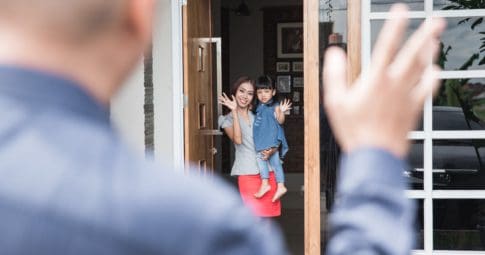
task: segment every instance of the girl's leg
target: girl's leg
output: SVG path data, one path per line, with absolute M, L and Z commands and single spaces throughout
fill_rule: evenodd
M 266 194 L 271 188 L 269 184 L 269 172 L 268 161 L 262 159 L 263 156 L 261 152 L 257 152 L 257 161 L 260 171 L 261 180 L 261 184 L 260 188 L 257 193 L 253 194 L 256 198 L 260 198 Z
M 284 177 L 284 173 L 280 158 L 279 157 L 279 152 L 277 151 L 270 157 L 269 161 L 272 168 L 275 173 L 277 183 L 277 189 L 273 197 L 272 201 L 274 202 L 281 198 L 287 191 L 287 189 L 285 186 L 284 181 L 285 181 Z

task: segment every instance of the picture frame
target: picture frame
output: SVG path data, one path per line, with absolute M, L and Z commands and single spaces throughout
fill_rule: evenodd
M 291 76 L 289 75 L 279 75 L 281 76 L 277 76 L 276 85 L 277 91 L 280 93 L 291 93 L 291 81 L 292 83 Z
M 290 62 L 276 62 L 276 72 L 290 72 Z
M 296 88 L 303 88 L 304 86 L 304 81 L 303 77 L 294 77 L 293 80 L 293 87 Z
M 303 22 L 292 22 L 288 23 L 277 23 L 277 58 L 303 58 Z
M 300 102 L 300 96 L 301 92 L 297 91 L 294 91 L 293 94 L 292 98 L 292 102 L 296 103 Z
M 301 61 L 295 61 L 297 62 L 292 62 L 292 71 L 295 72 L 303 72 L 303 62 Z

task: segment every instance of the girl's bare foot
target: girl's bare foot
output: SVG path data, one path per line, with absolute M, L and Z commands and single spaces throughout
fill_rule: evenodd
M 269 190 L 270 192 L 271 186 L 268 184 L 262 183 L 262 184 L 258 192 L 253 195 L 257 198 L 260 198 L 264 196 Z
M 278 200 L 287 192 L 287 188 L 282 183 L 278 183 L 278 187 L 273 197 L 272 202 L 274 202 Z

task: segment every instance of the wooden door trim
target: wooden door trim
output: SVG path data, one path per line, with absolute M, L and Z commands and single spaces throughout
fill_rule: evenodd
M 304 206 L 304 247 L 305 255 L 314 255 L 321 254 L 321 243 L 320 178 L 320 144 L 319 123 L 320 117 L 319 112 L 320 108 L 319 101 L 320 92 L 319 87 L 319 77 L 320 73 L 319 66 L 319 0 L 304 0 L 304 85 L 304 107 L 305 111 L 304 122 L 305 137 L 304 141 L 305 145 L 304 184 L 305 189 Z M 361 1 L 347 0 L 347 24 L 348 80 L 352 81 L 357 78 L 361 70 Z
M 304 107 L 305 111 L 304 116 L 304 130 L 305 134 L 304 143 L 304 185 L 305 189 L 304 196 L 304 229 L 305 255 L 314 255 L 321 254 L 320 203 L 320 145 L 319 122 L 320 118 L 319 91 L 319 0 L 305 0 L 303 5 L 304 29 L 304 85 Z
M 348 28 L 347 39 L 348 41 L 347 46 L 348 56 L 347 54 L 348 64 L 348 81 L 352 82 L 357 78 L 361 71 L 361 47 L 362 43 L 361 38 L 361 34 L 362 30 L 361 25 L 361 17 L 362 5 L 361 1 L 354 1 L 348 0 L 348 13 L 347 20 Z

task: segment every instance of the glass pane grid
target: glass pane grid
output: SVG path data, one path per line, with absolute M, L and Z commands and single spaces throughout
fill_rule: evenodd
M 412 199 L 423 199 L 424 228 L 424 247 L 415 247 L 420 250 L 414 250 L 413 254 L 485 254 L 485 243 L 482 239 L 477 239 L 476 230 L 458 227 L 456 233 L 451 233 L 446 230 L 436 230 L 435 222 L 441 213 L 434 204 L 441 202 L 452 204 L 460 200 L 485 200 L 485 178 L 483 182 L 484 188 L 472 189 L 454 189 L 448 190 L 435 187 L 434 176 L 437 169 L 433 169 L 438 162 L 438 158 L 434 159 L 436 154 L 444 149 L 435 146 L 444 146 L 445 152 L 449 153 L 461 149 L 465 154 L 471 151 L 466 145 L 474 144 L 475 150 L 481 149 L 480 140 L 485 140 L 485 128 L 471 128 L 469 124 L 467 128 L 444 128 L 433 118 L 440 118 L 440 114 L 434 106 L 432 99 L 425 103 L 423 128 L 409 133 L 408 137 L 413 144 L 422 142 L 423 168 L 423 189 L 413 190 L 406 190 L 406 196 Z M 413 19 L 422 19 L 435 17 L 466 18 L 471 17 L 472 22 L 478 18 L 485 17 L 485 9 L 476 8 L 449 10 L 443 10 L 443 6 L 455 3 L 460 4 L 467 1 L 429 0 L 423 0 L 425 8 L 412 8 L 409 17 Z M 363 2 L 362 24 L 363 35 L 362 42 L 363 66 L 369 66 L 372 48 L 372 20 L 384 20 L 389 19 L 388 9 L 378 8 L 372 5 L 376 3 L 390 3 L 394 1 L 367 0 Z M 485 70 L 456 70 L 451 69 L 440 72 L 440 79 L 476 79 L 485 78 Z M 475 231 L 474 237 L 475 247 L 461 247 L 460 245 L 448 244 L 450 249 L 446 249 L 442 242 L 443 238 L 457 238 L 462 235 L 458 232 Z M 461 99 L 468 100 L 472 106 L 477 106 L 476 100 L 481 98 L 481 87 L 477 86 L 479 82 L 475 81 L 462 85 L 467 88 L 466 93 L 471 93 L 475 96 Z M 441 170 L 454 170 L 458 172 L 465 169 L 453 169 L 451 165 L 444 164 Z M 478 123 L 482 123 L 481 113 L 472 108 Z M 470 109 L 460 105 L 465 116 Z M 460 220 L 462 216 L 448 212 L 448 214 L 453 215 Z M 440 108 L 449 107 L 445 104 L 437 104 Z M 455 164 L 459 156 L 455 156 Z M 481 240 L 484 245 L 479 246 Z M 476 169 L 482 170 L 481 166 Z M 480 152 L 477 156 L 481 158 Z

